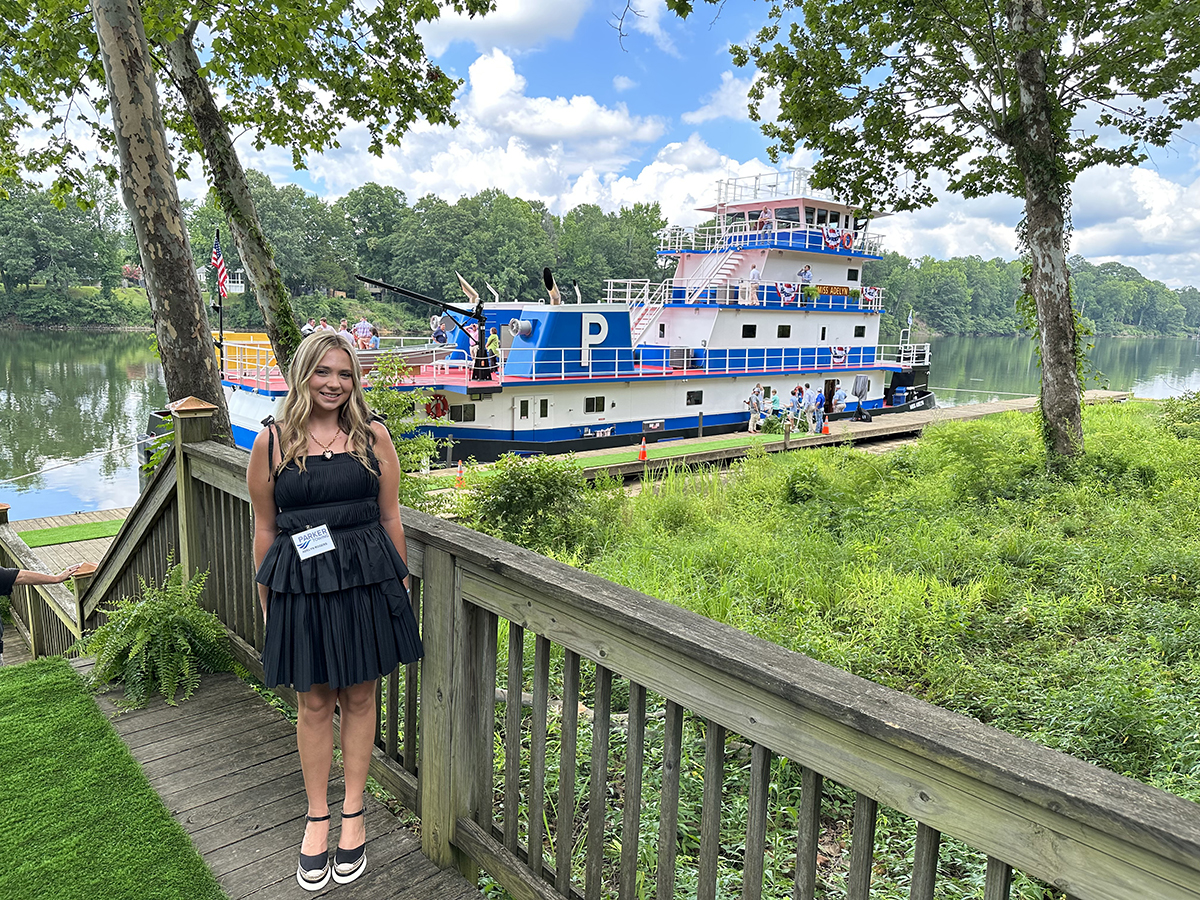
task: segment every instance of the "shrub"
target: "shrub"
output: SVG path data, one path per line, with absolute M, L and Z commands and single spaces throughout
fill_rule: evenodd
M 207 572 L 187 579 L 181 564 L 172 564 L 174 556 L 168 556 L 168 572 L 160 584 L 148 583 L 139 577 L 140 599 L 121 598 L 108 613 L 108 620 L 94 632 L 76 643 L 73 650 L 81 655 L 95 655 L 96 662 L 90 677 L 93 687 L 100 688 L 114 682 L 123 682 L 125 703 L 131 707 L 144 706 L 151 694 L 157 691 L 173 706 L 178 690 L 183 690 L 183 699 L 188 699 L 199 685 L 201 672 L 229 671 L 233 663 L 224 626 L 216 616 L 200 608 L 197 601 L 207 577 Z
M 1200 438 L 1200 391 L 1185 391 L 1180 396 L 1169 398 L 1164 401 L 1161 422 L 1162 427 L 1179 439 Z

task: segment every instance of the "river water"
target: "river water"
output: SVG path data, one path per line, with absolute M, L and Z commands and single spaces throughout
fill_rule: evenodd
M 0 361 L 5 375 L 0 398 L 0 500 L 13 506 L 9 517 L 18 519 L 128 506 L 137 499 L 138 481 L 134 444 L 151 411 L 162 408 L 167 399 L 161 366 L 151 351 L 147 334 L 91 334 L 52 332 L 0 332 Z M 952 337 L 933 339 L 931 382 L 942 405 L 948 406 L 1037 394 L 1039 371 L 1031 340 L 1023 337 Z M 1087 386 L 1133 391 L 1137 397 L 1162 398 L 1200 388 L 1200 343 L 1191 340 L 1100 338 L 1089 356 L 1102 379 Z

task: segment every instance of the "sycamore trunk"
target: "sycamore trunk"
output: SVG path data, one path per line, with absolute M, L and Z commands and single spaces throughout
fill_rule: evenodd
M 165 47 L 172 79 L 182 94 L 202 144 L 218 201 L 230 224 L 238 250 L 264 319 L 266 331 L 281 370 L 286 376 L 291 359 L 302 337 L 294 321 L 287 288 L 263 232 L 249 186 L 226 123 L 200 70 L 200 63 L 191 41 L 194 30 L 194 25 Z
M 228 409 L 222 389 L 210 327 L 181 210 L 139 6 L 136 0 L 92 0 L 92 10 L 112 109 L 124 202 L 131 216 L 139 248 L 168 393 L 173 401 L 192 395 L 217 407 L 211 425 L 214 439 L 232 442 Z
M 1082 392 L 1077 359 L 1077 331 L 1070 293 L 1065 243 L 1066 223 L 1064 211 L 1069 188 L 1056 132 L 1050 95 L 1047 86 L 1045 57 L 1040 40 L 1046 13 L 1040 0 L 1017 0 L 1009 8 L 1010 27 L 1023 41 L 1015 65 L 1023 126 L 1013 143 L 1015 161 L 1023 177 L 1025 190 L 1026 236 L 1031 264 L 1029 289 L 1035 301 L 1042 365 L 1042 388 L 1040 402 L 1048 465 L 1054 469 L 1060 461 L 1083 453 Z

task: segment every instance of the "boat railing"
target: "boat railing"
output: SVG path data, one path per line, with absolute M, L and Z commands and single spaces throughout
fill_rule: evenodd
M 876 350 L 878 362 L 913 366 L 930 365 L 930 344 L 926 343 L 918 344 L 907 343 L 894 345 L 880 345 Z
M 791 168 L 784 172 L 775 171 L 726 179 L 717 183 L 717 201 L 719 205 L 743 203 L 754 201 L 803 197 L 838 202 L 838 198 L 830 191 L 813 187 L 811 183 L 811 171 L 804 168 Z
M 772 226 L 744 220 L 694 227 L 671 226 L 659 232 L 659 252 L 669 253 L 762 247 L 806 251 L 842 252 L 876 256 L 882 252 L 882 236 L 873 233 L 805 223 L 774 220 Z
M 606 282 L 605 297 L 611 300 L 626 298 L 631 310 L 631 323 L 635 326 L 633 344 L 639 343 L 641 335 L 636 327 L 639 320 L 648 325 L 650 321 L 646 311 L 656 312 L 666 302 L 794 308 L 828 311 L 883 311 L 883 289 L 877 287 L 849 288 L 813 286 L 817 291 L 816 296 L 806 296 L 799 282 L 753 281 L 745 280 L 714 282 L 706 278 L 688 278 L 684 277 L 655 283 L 644 280 L 610 280 Z

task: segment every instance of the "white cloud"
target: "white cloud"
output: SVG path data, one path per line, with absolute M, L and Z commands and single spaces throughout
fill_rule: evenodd
M 683 113 L 681 117 L 683 121 L 693 125 L 721 118 L 745 121 L 750 121 L 748 109 L 748 95 L 752 84 L 762 76 L 756 73 L 752 78 L 738 78 L 730 70 L 721 73 L 721 85 L 707 96 L 703 105 L 698 109 Z M 779 94 L 777 89 L 768 89 L 760 106 L 760 118 L 767 121 L 777 119 L 779 112 Z
M 497 0 L 496 9 L 487 15 L 470 18 L 463 14 L 444 13 L 439 19 L 421 26 L 419 30 L 429 56 L 438 57 L 455 41 L 471 41 L 481 52 L 495 46 L 511 50 L 531 49 L 553 39 L 570 40 L 582 16 L 591 4 L 591 0 Z
M 637 82 L 626 76 L 622 75 L 618 75 L 613 78 L 613 87 L 619 92 L 623 92 L 631 89 L 637 86 Z

